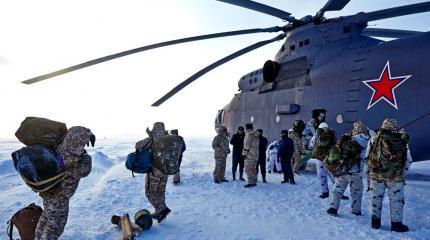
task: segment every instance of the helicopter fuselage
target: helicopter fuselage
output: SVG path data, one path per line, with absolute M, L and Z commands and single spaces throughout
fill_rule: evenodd
M 311 23 L 295 29 L 287 34 L 287 38 L 274 60 L 281 67 L 275 81 L 267 81 L 263 75 L 263 69 L 259 69 L 243 76 L 239 82 L 240 92 L 236 94 L 229 104 L 219 111 L 215 125 L 224 124 L 230 132 L 235 132 L 238 127 L 252 122 L 255 128 L 261 128 L 270 141 L 279 139 L 280 131 L 291 128 L 294 121 L 298 119 L 306 121 L 310 119 L 312 110 L 326 112 L 326 122 L 337 132 L 338 136 L 351 130 L 353 122 L 361 120 L 370 128 L 377 129 L 385 118 L 393 118 L 398 121 L 399 127 L 408 124 L 405 130 L 410 134 L 410 146 L 414 160 L 430 159 L 430 150 L 425 139 L 430 135 L 429 121 L 430 117 L 423 117 L 430 112 L 430 69 L 427 62 L 430 55 L 430 32 L 415 35 L 386 42 L 363 35 L 362 30 L 368 25 L 365 14 L 360 13 L 349 18 L 337 19 L 324 23 L 318 24 Z

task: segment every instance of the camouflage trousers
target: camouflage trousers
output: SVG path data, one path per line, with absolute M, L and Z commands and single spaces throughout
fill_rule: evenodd
M 372 218 L 381 218 L 382 204 L 386 188 L 388 190 L 388 194 L 390 205 L 390 213 L 392 222 L 401 222 L 403 219 L 403 208 L 405 203 L 404 190 L 404 182 L 386 181 L 377 181 L 370 179 L 370 187 L 371 205 L 370 207 Z
M 249 158 L 245 159 L 245 172 L 247 176 L 248 185 L 249 184 L 256 184 L 257 180 L 257 176 L 256 167 L 258 160 L 256 159 L 247 159 Z
M 332 183 L 334 183 L 334 179 L 331 174 L 328 173 L 323 164 L 321 160 L 315 159 L 316 163 L 317 176 L 319 180 L 320 184 L 321 193 L 327 193 L 329 192 L 328 181 L 328 177 Z
M 165 201 L 165 195 L 166 187 L 168 179 L 168 175 L 167 175 L 163 173 L 159 170 L 155 168 L 154 167 L 152 172 L 146 174 L 145 185 L 145 194 L 148 200 L 155 209 L 155 214 L 158 214 L 162 211 L 167 208 Z
M 299 171 L 301 165 L 300 163 L 301 159 L 301 155 L 298 153 L 294 153 L 291 159 L 291 162 L 292 170 L 297 172 L 298 171 Z
M 44 207 L 43 212 L 39 220 L 35 233 L 35 240 L 56 240 L 60 237 L 63 232 L 66 225 L 68 216 L 69 208 L 69 198 L 65 197 L 61 197 L 53 198 L 43 197 L 43 205 Z
M 334 186 L 332 191 L 330 207 L 333 208 L 338 209 L 340 204 L 341 198 L 349 184 L 350 190 L 352 200 L 351 207 L 353 213 L 361 213 L 361 209 L 363 190 L 363 180 L 360 173 L 352 173 L 354 174 L 343 175 L 345 176 L 336 177 Z
M 215 168 L 213 173 L 214 181 L 221 181 L 225 179 L 226 163 L 226 157 L 215 157 Z
M 180 171 L 179 169 L 177 173 L 173 175 L 173 183 L 179 183 L 180 181 Z

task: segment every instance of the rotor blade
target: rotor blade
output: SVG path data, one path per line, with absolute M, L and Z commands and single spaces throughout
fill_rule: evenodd
M 291 13 L 266 5 L 256 2 L 248 0 L 218 0 L 218 1 L 238 6 L 252 10 L 269 15 L 280 18 L 287 21 L 291 22 L 295 20 L 294 17 L 290 17 Z
M 31 84 L 51 78 L 57 76 L 74 71 L 87 67 L 122 57 L 140 52 L 172 45 L 202 40 L 216 38 L 232 36 L 248 34 L 266 32 L 276 32 L 280 31 L 284 29 L 284 27 L 276 27 L 265 28 L 261 28 L 249 29 L 234 31 L 225 32 L 203 35 L 173 40 L 149 45 L 117 53 L 99 58 L 69 67 L 46 74 L 29 79 L 21 82 L 27 84 Z
M 373 21 L 390 18 L 420 13 L 426 12 L 430 11 L 430 1 L 425 2 L 397 7 L 386 9 L 370 12 L 367 13 L 368 17 L 368 22 Z
M 269 40 L 262 41 L 249 46 L 240 50 L 221 59 L 202 69 L 175 87 L 170 91 L 154 103 L 153 102 L 152 106 L 159 106 L 171 97 L 180 91 L 194 81 L 205 74 L 221 65 L 230 61 L 244 54 L 259 48 L 273 42 L 278 41 L 285 38 L 285 34 L 281 34 L 276 37 Z
M 329 0 L 320 11 L 324 12 L 329 11 L 336 11 L 341 10 L 351 1 L 349 0 Z
M 377 37 L 394 38 L 399 38 L 411 36 L 417 34 L 422 33 L 424 32 L 416 31 L 404 30 L 394 29 L 374 28 L 367 28 L 363 30 L 363 34 L 369 36 Z

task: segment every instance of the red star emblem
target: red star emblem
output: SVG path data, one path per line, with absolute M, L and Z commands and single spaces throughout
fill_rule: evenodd
M 373 91 L 373 93 L 367 109 L 368 110 L 381 100 L 384 100 L 396 109 L 398 110 L 397 102 L 396 97 L 394 90 L 398 87 L 409 78 L 413 75 L 393 77 L 391 75 L 389 61 L 387 62 L 379 78 L 380 79 L 366 80 L 362 82 Z

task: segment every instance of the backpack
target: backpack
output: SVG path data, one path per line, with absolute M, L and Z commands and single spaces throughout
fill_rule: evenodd
M 392 179 L 396 177 L 402 176 L 407 156 L 407 145 L 409 141 L 409 136 L 405 133 L 400 133 L 384 129 L 378 131 L 370 150 L 368 163 L 371 171 L 380 175 L 387 179 Z
M 176 174 L 179 170 L 179 165 L 178 161 L 182 153 L 183 145 L 183 139 L 176 135 L 165 135 L 153 141 L 151 148 L 153 153 L 153 166 L 159 170 L 163 173 L 168 175 L 172 175 Z
M 18 230 L 21 240 L 33 240 L 35 237 L 35 232 L 39 219 L 43 212 L 42 208 L 33 203 L 28 206 L 20 210 L 13 215 L 10 221 L 8 221 L 8 225 L 7 234 L 10 240 L 13 240 L 13 226 L 15 226 Z
M 335 132 L 333 130 L 325 128 L 321 129 L 322 128 L 318 128 L 317 131 L 317 137 L 315 145 L 312 152 L 313 158 L 315 158 L 319 160 L 324 160 L 327 154 L 331 147 L 335 144 L 336 140 Z
M 352 136 L 345 135 L 328 153 L 323 162 L 323 163 L 326 168 L 333 176 L 338 177 L 347 174 L 349 170 L 351 170 L 352 166 L 360 162 L 360 154 L 362 149 L 360 145 L 355 141 L 350 137 Z
M 27 117 L 21 124 L 17 131 L 16 131 L 15 135 L 19 140 L 21 142 L 27 146 L 39 144 L 55 148 L 63 140 L 67 133 L 67 128 L 65 123 L 58 122 L 43 118 L 31 117 Z
M 147 173 L 152 171 L 152 151 L 150 147 L 148 148 L 144 148 L 135 152 L 129 154 L 127 157 L 125 164 L 126 168 L 132 171 L 132 174 L 134 178 L 134 173 L 138 173 L 142 174 Z
M 24 181 L 33 191 L 41 193 L 46 191 L 56 186 L 62 180 L 64 173 L 64 162 L 49 148 L 42 145 L 32 145 L 21 149 L 12 153 L 12 157 L 16 171 L 18 172 Z

